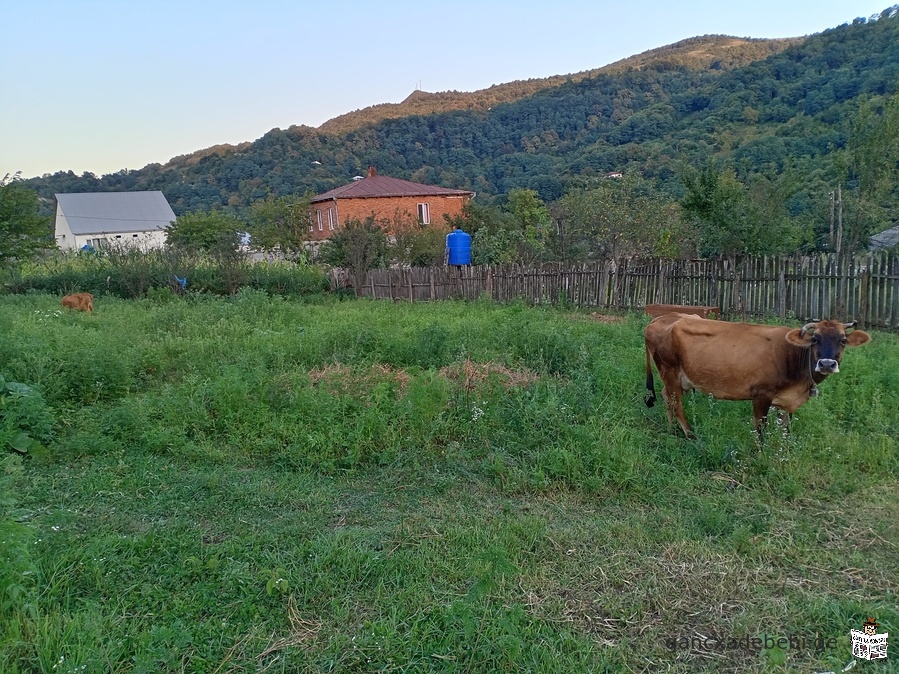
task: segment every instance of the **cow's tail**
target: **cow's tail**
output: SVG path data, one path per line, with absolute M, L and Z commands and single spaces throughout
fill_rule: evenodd
M 656 396 L 652 371 L 652 367 L 650 349 L 647 342 L 645 350 L 646 354 L 646 391 L 644 400 L 647 407 L 653 407 L 656 400 Z

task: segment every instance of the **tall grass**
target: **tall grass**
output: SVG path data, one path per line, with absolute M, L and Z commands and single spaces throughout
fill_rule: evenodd
M 39 294 L 0 297 L 0 376 L 35 388 L 55 422 L 44 456 L 8 456 L 2 515 L 20 551 L 0 567 L 0 579 L 17 579 L 20 601 L 4 606 L 0 632 L 0 671 L 443 671 L 790 671 L 841 668 L 849 658 L 848 630 L 874 614 L 886 632 L 897 628 L 899 485 L 899 339 L 878 332 L 870 345 L 846 353 L 843 367 L 795 417 L 791 434 L 772 432 L 762 447 L 754 442 L 750 405 L 688 396 L 685 407 L 699 438 L 691 443 L 669 428 L 663 410 L 643 406 L 642 316 L 620 316 L 601 323 L 585 314 L 477 302 L 418 305 L 320 300 L 309 304 L 245 287 L 228 299 L 203 295 L 127 301 L 110 295 L 96 301 L 94 315 L 56 312 L 56 296 Z M 832 635 L 832 647 L 704 652 L 668 648 L 674 638 L 699 635 Z
M 187 279 L 187 291 L 223 295 L 233 294 L 241 287 L 255 288 L 271 294 L 298 296 L 321 294 L 330 287 L 321 268 L 283 261 L 256 263 L 240 256 L 216 257 L 192 254 L 170 248 L 155 249 L 145 252 L 132 248 L 112 249 L 95 252 L 59 253 L 9 269 L 0 289 L 8 293 L 42 292 L 62 295 L 74 292 L 90 292 L 96 295 L 111 295 L 126 299 L 137 299 L 150 296 L 162 301 L 183 290 L 175 278 Z

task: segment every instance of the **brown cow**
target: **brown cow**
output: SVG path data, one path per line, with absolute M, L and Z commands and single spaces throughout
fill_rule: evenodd
M 669 423 L 676 417 L 686 437 L 693 437 L 683 410 L 681 393 L 694 388 L 721 400 L 753 400 L 753 425 L 761 437 L 769 408 L 773 406 L 791 414 L 817 393 L 817 387 L 828 375 L 837 373 L 845 346 L 860 346 L 870 341 L 870 336 L 862 330 L 846 331 L 857 324 L 826 320 L 807 324 L 800 329 L 709 320 L 693 315 L 671 313 L 656 318 L 645 328 L 647 406 L 653 406 L 656 398 L 650 360 L 654 361 L 663 384 L 662 395 L 667 404 Z
M 61 304 L 63 308 L 69 308 L 82 311 L 92 312 L 93 308 L 93 295 L 90 293 L 75 293 L 63 297 Z

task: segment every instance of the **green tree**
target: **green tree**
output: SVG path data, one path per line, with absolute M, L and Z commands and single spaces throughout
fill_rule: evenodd
M 606 178 L 596 187 L 572 190 L 561 199 L 556 210 L 557 228 L 553 243 L 559 256 L 567 259 L 614 258 L 624 255 L 655 255 L 673 257 L 692 254 L 695 246 L 693 229 L 680 220 L 677 204 L 655 191 L 648 182 L 635 175 L 628 175 L 621 178 Z
M 23 260 L 35 255 L 38 251 L 55 248 L 51 218 L 39 216 L 39 201 L 37 193 L 23 186 L 18 173 L 12 176 L 6 174 L 0 182 L 0 266 L 4 266 L 13 261 Z
M 311 214 L 310 204 L 312 197 L 310 192 L 301 197 L 292 195 L 277 197 L 270 194 L 266 199 L 254 202 L 250 209 L 249 230 L 253 247 L 263 250 L 279 250 L 286 255 L 296 254 L 305 250 L 305 243 L 307 239 Z
M 383 224 L 376 223 L 374 217 L 370 216 L 363 221 L 356 219 L 348 219 L 343 227 L 339 228 L 322 246 L 319 254 L 322 262 L 338 267 L 343 267 L 349 270 L 356 296 L 360 295 L 361 286 L 368 271 L 373 268 L 384 264 L 388 250 L 388 240 Z
M 688 168 L 683 171 L 681 177 L 686 189 L 686 194 L 681 203 L 686 223 L 696 227 L 700 254 L 704 256 L 728 256 L 770 254 L 785 252 L 795 248 L 800 238 L 797 229 L 786 214 L 785 198 L 789 193 L 790 180 L 774 183 L 758 177 L 751 189 L 740 181 L 733 169 L 709 162 L 702 170 Z
M 475 235 L 479 230 L 485 227 L 495 227 L 500 223 L 508 219 L 508 214 L 502 212 L 498 207 L 490 205 L 483 205 L 470 201 L 463 207 L 460 215 L 450 216 L 444 215 L 447 231 L 451 231 L 456 225 L 471 235 Z
M 842 229 L 833 238 L 830 245 L 850 252 L 864 245 L 870 235 L 894 224 L 897 218 L 896 206 L 899 192 L 899 93 L 887 98 L 868 99 L 859 109 L 851 121 L 846 151 L 837 159 L 840 175 L 840 184 L 852 186 L 835 194 L 843 193 L 836 206 L 840 211 Z
M 532 190 L 520 190 L 511 192 L 504 208 L 491 205 L 482 205 L 469 202 L 463 209 L 462 215 L 446 219 L 449 227 L 457 225 L 472 236 L 472 260 L 474 264 L 493 264 L 530 263 L 545 255 L 545 245 L 551 224 L 550 213 Z
M 511 217 L 511 222 L 520 236 L 504 236 L 514 247 L 514 255 L 515 261 L 524 264 L 531 264 L 545 257 L 547 246 L 547 242 L 550 236 L 552 219 L 546 206 L 538 196 L 536 191 L 528 189 L 517 189 L 509 192 L 508 199 L 505 209 Z
M 423 267 L 438 266 L 444 263 L 447 228 L 430 225 L 423 225 L 416 219 L 406 219 L 396 218 L 391 229 L 393 233 L 393 241 L 390 247 L 390 257 L 399 263 Z
M 166 229 L 166 241 L 169 245 L 191 251 L 208 251 L 225 247 L 237 249 L 240 243 L 242 232 L 246 229 L 246 225 L 234 215 L 220 211 L 196 211 L 179 216 L 175 222 Z

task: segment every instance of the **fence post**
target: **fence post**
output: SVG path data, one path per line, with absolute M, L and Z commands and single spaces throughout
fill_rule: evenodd
M 867 327 L 867 322 L 869 298 L 869 293 L 870 271 L 869 265 L 866 266 L 860 277 L 858 320 L 861 327 L 863 328 Z
M 785 273 L 782 267 L 778 272 L 777 291 L 778 295 L 777 308 L 779 318 L 785 319 L 786 315 L 786 284 Z

